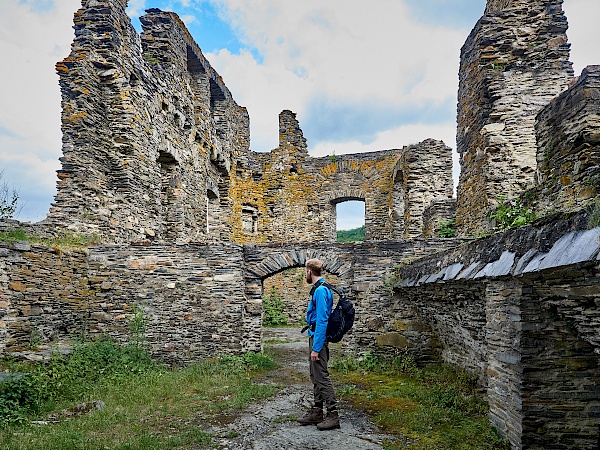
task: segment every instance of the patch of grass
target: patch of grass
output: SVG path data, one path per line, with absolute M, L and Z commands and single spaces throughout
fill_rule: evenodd
M 252 382 L 255 375 L 274 366 L 273 359 L 261 353 L 250 353 L 240 356 L 229 356 L 182 368 L 170 369 L 154 361 L 136 345 L 122 347 L 110 341 L 82 344 L 68 357 L 55 355 L 49 363 L 24 365 L 10 359 L 3 360 L 0 365 L 4 370 L 26 372 L 30 375 L 14 379 L 14 383 L 0 383 L 3 400 L 22 405 L 20 420 L 5 420 L 0 433 L 0 448 L 8 450 L 108 448 L 113 449 L 157 449 L 212 448 L 212 436 L 205 431 L 207 420 L 219 414 L 232 413 L 251 402 L 274 394 L 278 387 L 270 385 L 260 385 Z M 41 426 L 30 424 L 31 419 L 44 420 L 50 412 L 71 407 L 79 402 L 102 399 L 107 409 Z M 0 405 L 0 415 L 6 412 Z
M 16 228 L 15 229 L 3 232 L 0 232 L 0 242 L 10 242 L 27 241 L 31 243 L 45 245 L 59 251 L 69 251 L 85 249 L 89 243 L 96 243 L 101 241 L 97 234 L 86 235 L 69 232 L 59 236 L 51 238 L 42 237 L 26 233 L 22 228 Z
M 511 448 L 495 432 L 488 422 L 486 404 L 477 392 L 475 379 L 466 373 L 448 366 L 436 366 L 423 369 L 417 367 L 412 359 L 406 355 L 383 360 L 371 353 L 358 358 L 349 357 L 332 361 L 332 374 L 338 384 L 343 385 L 343 399 L 367 411 L 372 417 L 375 423 L 388 433 L 399 437 L 396 442 L 387 442 L 385 448 L 400 449 L 406 447 L 405 439 L 410 440 L 412 449 L 507 449 Z
M 0 232 L 0 242 L 11 242 L 24 241 L 29 240 L 29 237 L 23 229 L 17 228 L 15 229 L 3 232 Z

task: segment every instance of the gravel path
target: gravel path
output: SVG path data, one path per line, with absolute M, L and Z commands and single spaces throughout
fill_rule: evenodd
M 365 413 L 342 403 L 339 406 L 341 430 L 320 431 L 314 426 L 300 426 L 294 421 L 310 407 L 312 399 L 312 388 L 308 376 L 307 338 L 299 333 L 299 328 L 271 328 L 264 331 L 264 338 L 267 346 L 271 348 L 280 367 L 267 374 L 260 380 L 265 383 L 272 383 L 285 387 L 273 397 L 254 404 L 235 417 L 224 417 L 209 430 L 216 438 L 219 450 L 238 450 L 244 449 L 267 450 L 328 450 L 332 449 L 357 450 L 384 449 L 382 443 L 391 437 L 379 433 L 377 429 L 369 420 Z

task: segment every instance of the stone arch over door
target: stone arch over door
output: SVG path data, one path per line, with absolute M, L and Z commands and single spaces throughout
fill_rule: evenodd
M 262 346 L 261 330 L 262 326 L 262 299 L 264 294 L 263 281 L 267 278 L 285 270 L 296 267 L 303 267 L 308 259 L 317 258 L 324 262 L 324 271 L 337 276 L 341 280 L 340 287 L 349 292 L 353 282 L 354 261 L 351 254 L 334 248 L 305 247 L 257 246 L 245 246 L 245 254 L 246 266 L 244 275 L 245 291 L 247 302 L 244 327 L 246 327 L 245 334 L 252 337 L 245 342 L 245 351 L 254 351 L 261 350 Z

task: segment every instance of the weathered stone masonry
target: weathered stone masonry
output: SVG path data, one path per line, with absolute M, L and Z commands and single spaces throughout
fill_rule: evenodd
M 600 447 L 600 318 L 598 201 L 600 102 L 597 66 L 590 66 L 573 82 L 562 0 L 488 0 L 486 10 L 461 51 L 457 144 L 462 166 L 457 207 L 452 199 L 451 154 L 446 144 L 430 139 L 416 145 L 371 153 L 312 158 L 295 114 L 286 110 L 279 115 L 279 146 L 267 154 L 250 151 L 249 120 L 176 15 L 151 8 L 141 19 L 143 32 L 139 37 L 125 13 L 126 0 L 84 0 L 75 17 L 75 38 L 70 56 L 57 64 L 62 94 L 63 154 L 56 199 L 44 224 L 33 224 L 27 231 L 97 233 L 105 244 L 80 252 L 65 252 L 25 242 L 0 245 L 0 352 L 22 352 L 67 344 L 74 334 L 109 335 L 121 341 L 129 340 L 128 322 L 138 305 L 149 319 L 147 334 L 152 353 L 171 363 L 184 363 L 220 352 L 237 353 L 261 348 L 262 301 L 266 279 L 303 265 L 311 255 L 324 259 L 327 272 L 353 299 L 359 316 L 346 345 L 389 353 L 410 352 L 423 361 L 441 358 L 475 373 L 487 390 L 492 424 L 517 448 L 547 449 L 596 448 Z M 527 228 L 472 241 L 433 239 L 439 222 L 456 216 L 462 235 L 490 231 L 487 215 L 500 196 L 518 197 L 543 218 Z M 335 244 L 335 204 L 348 200 L 365 201 L 366 243 Z
M 326 262 L 325 271 L 338 277 L 340 285 L 356 303 L 359 316 L 350 341 L 363 346 L 377 346 L 377 334 L 373 324 L 381 324 L 391 297 L 391 283 L 386 286 L 385 275 L 397 265 L 418 255 L 428 255 L 459 243 L 451 240 L 418 240 L 359 244 L 277 245 L 241 245 L 230 243 L 195 244 L 111 245 L 90 248 L 87 252 L 63 252 L 25 242 L 0 246 L 0 314 L 3 351 L 12 353 L 28 350 L 33 340 L 42 345 L 65 345 L 83 333 L 90 336 L 108 335 L 125 343 L 132 337 L 127 323 L 135 312 L 135 307 L 141 308 L 148 320 L 146 337 L 155 355 L 168 362 L 181 364 L 219 353 L 237 353 L 261 349 L 262 303 L 265 279 L 290 268 L 302 267 L 309 257 L 320 257 Z M 306 308 L 308 288 L 301 299 Z
M 581 213 L 567 220 L 549 220 L 545 225 L 525 228 L 475 241 L 404 267 L 399 275 L 404 279 L 396 288 L 395 301 L 404 308 L 412 307 L 418 317 L 431 328 L 422 330 L 424 335 L 431 334 L 431 341 L 441 343 L 443 359 L 475 373 L 487 390 L 490 407 L 490 420 L 515 448 L 591 449 L 597 447 L 600 437 L 600 295 L 598 279 L 600 272 L 600 228 L 585 229 L 594 221 L 587 213 Z M 409 350 L 411 341 L 406 339 Z
M 280 146 L 269 153 L 250 152 L 248 113 L 236 104 L 220 76 L 214 71 L 177 15 L 152 8 L 141 18 L 143 33 L 138 37 L 124 11 L 125 0 L 85 1 L 75 16 L 75 38 L 71 54 L 57 66 L 62 92 L 63 153 L 56 198 L 46 222 L 80 232 L 98 234 L 104 242 L 158 241 L 231 242 L 246 243 L 321 240 L 335 242 L 335 204 L 345 200 L 365 201 L 367 240 L 417 236 L 423 233 L 423 211 L 433 201 L 452 200 L 451 149 L 439 141 L 429 140 L 406 148 L 365 154 L 311 159 L 299 124 L 291 111 L 283 111 L 279 116 Z M 449 219 L 452 209 L 435 220 Z
M 457 147 L 461 160 L 461 171 L 458 193 L 457 222 L 465 234 L 487 228 L 486 213 L 492 207 L 497 205 L 500 197 L 512 198 L 525 189 L 533 186 L 536 167 L 536 136 L 534 126 L 537 113 L 556 96 L 566 88 L 573 75 L 572 65 L 569 61 L 569 46 L 566 35 L 567 21 L 562 10 L 562 0 L 508 0 L 488 2 L 485 14 L 478 22 L 462 48 L 459 77 Z

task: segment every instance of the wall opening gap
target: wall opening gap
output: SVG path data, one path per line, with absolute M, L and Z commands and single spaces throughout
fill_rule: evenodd
M 337 242 L 360 242 L 364 241 L 365 231 L 365 203 L 361 200 L 346 200 L 336 204 L 336 237 Z

